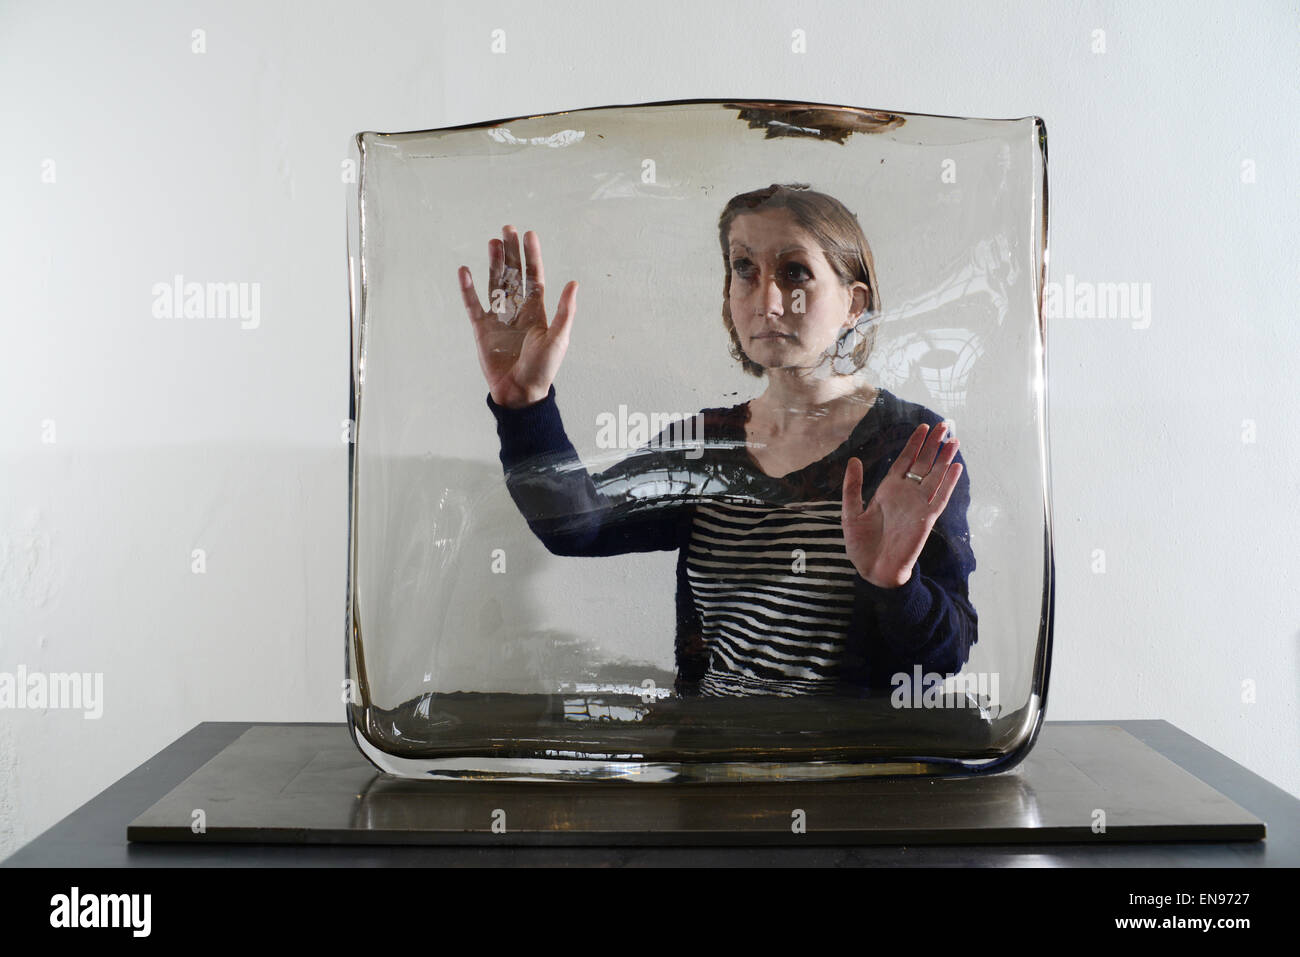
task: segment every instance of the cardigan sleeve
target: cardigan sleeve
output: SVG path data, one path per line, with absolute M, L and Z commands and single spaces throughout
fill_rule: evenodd
M 487 404 L 495 418 L 508 490 L 531 530 L 552 554 L 567 556 L 602 556 L 678 548 L 682 523 L 689 501 L 682 497 L 637 495 L 638 491 L 653 490 L 653 479 L 665 462 L 657 450 L 660 437 L 595 476 L 588 473 L 563 428 L 553 383 L 544 399 L 518 409 L 503 408 L 488 395 Z
M 968 579 L 976 566 L 966 517 L 970 501 L 969 473 L 959 450 L 954 461 L 962 464 L 962 472 L 945 508 L 934 525 L 907 582 L 897 588 L 883 588 L 869 583 L 860 574 L 854 574 L 855 604 L 858 622 L 876 636 L 867 655 L 873 687 L 889 688 L 891 676 L 899 672 L 910 673 L 917 664 L 927 673 L 951 674 L 962 670 L 977 639 L 977 612 L 969 600 Z

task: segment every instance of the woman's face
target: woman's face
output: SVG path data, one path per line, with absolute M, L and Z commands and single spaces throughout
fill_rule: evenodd
M 765 368 L 829 368 L 837 340 L 845 328 L 853 326 L 869 301 L 868 286 L 860 281 L 845 288 L 813 237 L 800 227 L 789 210 L 779 208 L 740 214 L 731 223 L 729 235 L 731 274 L 729 296 L 730 314 L 742 347 L 748 359 Z

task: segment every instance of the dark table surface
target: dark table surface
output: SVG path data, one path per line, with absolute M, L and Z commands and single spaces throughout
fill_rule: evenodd
M 1115 844 L 917 845 L 836 847 L 570 847 L 564 848 L 221 844 L 217 845 L 127 843 L 127 825 L 248 729 L 254 723 L 205 721 L 5 860 L 0 867 L 100 867 L 395 866 L 538 865 L 635 866 L 712 864 L 754 866 L 928 866 L 1259 867 L 1300 866 L 1300 801 L 1163 720 L 1056 722 L 1051 724 L 1106 724 L 1119 726 L 1266 822 L 1269 835 L 1265 841 Z

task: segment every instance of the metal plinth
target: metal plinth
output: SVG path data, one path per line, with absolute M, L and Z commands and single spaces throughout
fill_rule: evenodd
M 142 842 L 310 844 L 732 845 L 1064 843 L 1261 840 L 1265 823 L 1119 727 L 1108 725 L 1047 725 L 1030 755 L 1015 770 L 987 777 L 884 779 L 845 782 L 711 784 L 557 783 L 408 780 L 380 774 L 359 754 L 344 727 L 254 726 L 130 824 L 127 839 Z

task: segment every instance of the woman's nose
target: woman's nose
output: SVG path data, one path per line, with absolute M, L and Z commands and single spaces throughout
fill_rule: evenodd
M 762 288 L 762 303 L 765 315 L 774 314 L 784 314 L 784 292 L 774 278 L 766 280 Z

